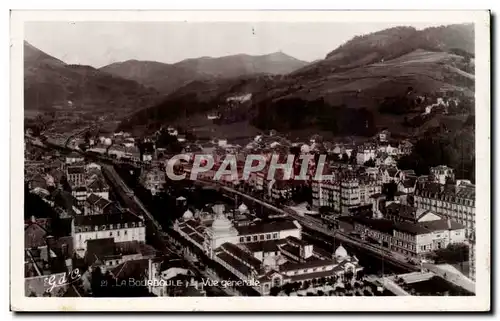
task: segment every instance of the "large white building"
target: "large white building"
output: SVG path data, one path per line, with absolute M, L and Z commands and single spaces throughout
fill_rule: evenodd
M 466 241 L 464 226 L 449 219 L 445 219 L 438 215 L 430 211 L 414 210 L 407 206 L 402 206 L 396 209 L 400 211 L 401 220 L 394 217 L 397 213 L 393 212 L 391 213 L 384 211 L 384 218 L 379 218 L 374 212 L 373 218 L 357 216 L 349 218 L 353 223 L 353 229 L 364 238 L 377 242 L 382 246 L 411 258 L 415 258 L 420 257 L 434 250 L 446 248 L 449 244 L 462 243 Z
M 145 242 L 146 235 L 144 222 L 142 218 L 128 211 L 118 213 L 90 215 L 80 215 L 73 217 L 71 229 L 72 229 L 73 245 L 74 250 L 83 257 L 87 248 L 87 240 L 113 238 L 115 242 L 123 242 L 132 241 Z
M 466 230 L 466 235 L 469 239 L 473 237 L 475 230 L 475 186 L 470 184 L 444 185 L 437 183 L 420 183 L 415 187 L 414 206 L 421 209 L 430 210 L 443 217 L 448 218 L 465 226 Z
M 327 207 L 331 208 L 334 212 L 347 214 L 350 208 L 371 204 L 371 196 L 375 194 L 381 193 L 382 187 L 381 181 L 368 177 L 352 178 L 329 181 L 312 181 L 312 204 L 314 208 Z
M 332 277 L 340 280 L 346 272 L 350 272 L 354 275 L 363 268 L 358 265 L 358 260 L 347 255 L 346 251 L 341 247 L 333 254 L 326 253 L 301 240 L 301 226 L 297 221 L 281 220 L 267 222 L 255 221 L 249 224 L 236 224 L 232 222 L 221 206 L 214 208 L 215 220 L 205 220 L 198 214 L 187 211 L 182 218 L 174 222 L 174 229 L 184 237 L 206 253 L 208 257 L 220 264 L 241 280 L 258 285 L 253 288 L 265 295 L 269 294 L 272 287 L 278 287 L 289 282 L 297 282 L 301 283 L 323 277 Z M 240 206 L 239 210 L 243 212 L 248 211 L 246 207 Z

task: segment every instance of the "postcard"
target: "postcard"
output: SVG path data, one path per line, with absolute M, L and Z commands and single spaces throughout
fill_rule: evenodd
M 484 11 L 13 11 L 11 15 L 11 275 L 11 310 L 18 311 L 454 311 L 487 311 L 491 310 L 490 197 L 490 12 Z

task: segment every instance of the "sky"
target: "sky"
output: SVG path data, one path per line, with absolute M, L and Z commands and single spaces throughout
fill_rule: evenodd
M 108 64 L 132 59 L 174 63 L 186 59 L 206 56 L 217 57 L 243 53 L 253 55 L 262 55 L 280 51 L 299 59 L 310 62 L 318 59 L 322 59 L 331 51 L 343 43 L 358 35 L 362 35 L 396 26 L 412 26 L 418 29 L 440 25 L 444 23 L 412 23 L 408 22 L 396 23 L 364 23 L 304 22 L 155 22 L 25 22 L 25 40 L 41 50 L 67 63 L 88 65 L 98 68 Z

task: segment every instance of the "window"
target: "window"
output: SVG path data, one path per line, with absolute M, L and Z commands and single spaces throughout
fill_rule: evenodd
M 117 236 L 120 236 L 120 231 L 117 231 Z
M 239 241 L 241 242 L 239 243 L 243 243 L 244 241 L 244 237 L 240 237 Z
M 124 235 L 127 235 L 127 230 L 125 230 L 124 233 Z
M 277 239 L 278 238 L 278 234 L 276 233 L 273 234 L 273 239 Z
M 80 233 L 79 238 L 80 241 L 82 239 L 82 235 Z
M 257 236 L 253 236 L 253 240 L 255 243 L 258 239 L 258 237 Z
M 118 230 L 119 229 L 121 228 L 121 224 L 119 222 L 117 225 Z
M 111 232 L 110 231 L 109 236 L 113 236 L 113 232 Z
M 110 224 L 109 227 L 109 229 L 113 229 L 113 224 Z
M 127 228 L 128 227 L 128 223 L 124 223 L 124 228 Z
M 249 236 L 247 236 L 246 239 L 247 242 L 250 242 L 251 241 L 251 237 Z
M 266 234 L 266 240 L 270 240 L 271 239 L 271 235 L 270 234 Z
M 260 240 L 264 240 L 264 235 L 260 235 Z

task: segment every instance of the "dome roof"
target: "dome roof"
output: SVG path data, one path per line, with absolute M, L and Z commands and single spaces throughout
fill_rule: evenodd
M 192 219 L 193 218 L 193 214 L 189 209 L 185 211 L 183 215 L 183 219 L 188 220 L 188 219 Z
M 335 257 L 338 258 L 344 258 L 348 256 L 348 254 L 345 248 L 341 245 L 336 249 L 335 253 Z
M 227 231 L 232 229 L 233 227 L 231 222 L 228 218 L 223 215 L 219 215 L 213 222 L 211 228 L 215 231 Z
M 243 213 L 248 211 L 248 207 L 243 203 L 238 207 L 239 212 Z

